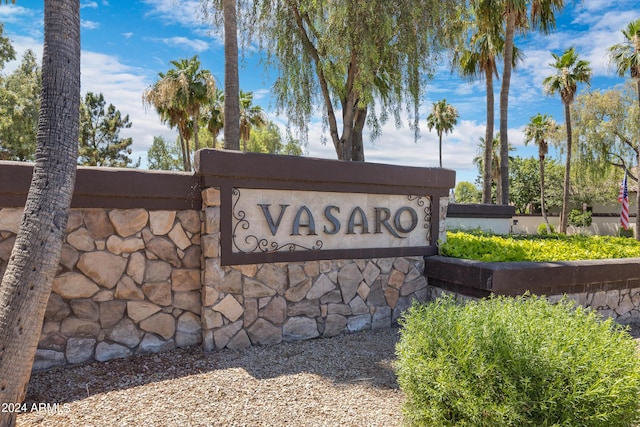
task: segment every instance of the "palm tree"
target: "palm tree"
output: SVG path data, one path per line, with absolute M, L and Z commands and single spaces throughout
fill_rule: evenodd
M 182 151 L 184 155 L 183 159 L 186 171 L 191 171 L 191 136 L 194 140 L 195 150 L 199 150 L 198 129 L 198 124 L 201 109 L 215 89 L 215 81 L 209 71 L 200 69 L 200 62 L 197 56 L 170 62 L 173 67 L 165 74 L 159 73 L 160 79 L 146 91 L 143 96 L 144 102 L 155 106 L 164 121 L 177 126 L 183 146 Z
M 253 93 L 240 90 L 240 139 L 243 145 L 243 151 L 246 151 L 246 144 L 250 137 L 250 134 L 252 127 L 265 127 L 268 123 L 268 119 L 262 107 L 253 105 Z
M 561 56 L 553 53 L 551 53 L 556 62 L 549 64 L 556 69 L 556 74 L 548 77 L 544 79 L 543 83 L 548 93 L 552 94 L 559 93 L 564 106 L 565 114 L 565 124 L 567 136 L 567 154 L 565 168 L 563 199 L 563 204 L 559 232 L 565 233 L 566 231 L 569 208 L 570 176 L 570 168 L 572 147 L 571 111 L 570 107 L 574 100 L 578 83 L 589 83 L 592 71 L 589 66 L 589 62 L 585 60 L 580 60 L 574 48 L 568 48 Z
M 442 134 L 451 132 L 457 123 L 457 118 L 460 116 L 455 108 L 447 103 L 445 98 L 441 100 L 433 103 L 432 111 L 427 118 L 427 125 L 430 131 L 435 128 L 439 138 L 439 165 L 442 169 Z
M 240 95 L 238 69 L 237 19 L 236 10 L 236 0 L 222 0 L 224 24 L 225 77 L 224 90 L 225 99 L 224 108 L 224 131 L 225 149 L 234 150 L 240 150 Z
M 20 403 L 24 400 L 53 280 L 58 267 L 75 182 L 78 147 L 80 92 L 80 0 L 44 1 L 44 38 L 41 103 L 35 163 L 30 187 L 19 232 L 0 287 L 0 402 Z M 15 426 L 16 412 L 0 411 L 0 426 Z
M 636 81 L 637 88 L 638 106 L 640 112 L 640 18 L 628 24 L 627 28 L 622 30 L 625 39 L 624 43 L 614 45 L 609 48 L 612 62 L 615 64 L 618 75 L 622 78 L 628 71 L 632 79 Z M 636 217 L 636 239 L 640 240 L 640 191 L 636 191 L 636 198 L 637 213 Z M 636 150 L 636 164 L 640 164 L 640 151 Z M 636 120 L 640 123 L 640 117 Z
M 525 145 L 532 141 L 538 146 L 538 150 L 540 171 L 540 182 L 541 212 L 547 228 L 547 233 L 551 233 L 545 206 L 545 181 L 544 166 L 545 158 L 548 152 L 548 144 L 546 139 L 549 134 L 557 129 L 557 125 L 553 119 L 547 114 L 538 114 L 530 118 L 530 122 L 525 128 Z
M 205 105 L 205 109 L 203 119 L 206 124 L 207 129 L 212 136 L 213 140 L 213 148 L 216 148 L 218 136 L 224 127 L 224 92 L 216 87 L 214 94 L 208 99 L 208 103 Z
M 495 194 L 497 198 L 501 191 L 502 183 L 500 173 L 501 175 L 499 149 L 500 134 L 498 132 L 494 137 L 493 143 L 491 145 L 492 154 L 490 167 L 489 169 L 491 174 L 490 183 L 491 185 L 495 184 L 496 188 Z M 478 147 L 478 155 L 471 161 L 478 166 L 480 171 L 484 171 L 485 160 L 484 155 L 486 148 L 485 138 L 480 137 Z M 509 148 L 509 152 L 514 151 L 514 147 L 510 144 Z M 507 158 L 511 161 L 512 157 Z M 489 202 L 493 204 L 493 201 Z
M 513 55 L 514 39 L 516 29 L 525 32 L 538 27 L 545 33 L 549 33 L 555 26 L 555 13 L 561 10 L 564 6 L 564 0 L 505 0 L 503 8 L 493 7 L 494 12 L 503 16 L 505 24 L 504 63 L 500 96 L 500 150 L 502 174 L 502 193 L 500 197 L 500 204 L 508 205 L 509 199 L 508 187 L 509 183 L 508 164 L 508 102 L 511 74 L 514 61 Z M 529 17 L 526 16 L 528 7 L 530 11 Z

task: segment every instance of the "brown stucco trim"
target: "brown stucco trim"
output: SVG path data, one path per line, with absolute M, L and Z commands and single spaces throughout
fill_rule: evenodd
M 447 217 L 466 218 L 512 218 L 515 214 L 515 207 L 506 205 L 476 204 L 461 204 L 449 203 L 447 211 Z
M 151 171 L 134 169 L 78 167 L 72 207 L 77 208 L 139 208 L 169 210 L 200 210 L 202 205 L 201 194 L 198 178 L 193 174 L 188 173 Z M 0 207 L 23 207 L 29 188 L 34 164 L 1 161 L 0 166 Z
M 443 169 L 409 167 L 357 162 L 348 162 L 333 160 L 214 150 L 207 149 L 196 152 L 196 167 L 200 175 L 203 188 L 215 187 L 220 189 L 221 205 L 220 225 L 221 229 L 221 264 L 227 265 L 314 260 L 375 258 L 401 256 L 425 256 L 438 254 L 436 243 L 439 230 L 440 197 L 448 196 L 450 190 L 455 184 L 455 171 Z M 432 245 L 412 248 L 390 248 L 323 250 L 240 253 L 233 253 L 233 211 L 232 192 L 234 188 L 277 189 L 284 190 L 379 194 L 393 194 L 431 196 L 431 206 L 432 218 L 431 227 Z
M 423 168 L 362 162 L 352 162 L 324 159 L 204 149 L 195 154 L 198 173 L 201 174 L 203 187 L 219 187 L 227 183 L 239 188 L 307 190 L 383 194 L 401 194 L 447 196 L 455 184 L 455 171 L 436 168 Z
M 538 295 L 555 295 L 603 291 L 638 287 L 640 283 L 640 258 L 594 260 L 586 261 L 542 262 L 517 262 L 491 263 L 438 256 L 425 258 L 425 274 L 430 285 L 472 296 L 485 296 L 492 294 L 514 296 L 528 292 Z

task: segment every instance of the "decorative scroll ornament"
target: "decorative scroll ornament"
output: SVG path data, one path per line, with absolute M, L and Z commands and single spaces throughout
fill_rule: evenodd
M 250 222 L 246 218 L 246 212 L 242 210 L 238 210 L 237 206 L 241 196 L 241 191 L 235 187 L 232 191 L 234 201 L 232 212 L 235 223 L 233 229 L 232 238 L 233 246 L 236 250 L 236 252 L 245 253 L 263 252 L 266 253 L 282 251 L 288 251 L 293 252 L 299 250 L 320 250 L 323 246 L 322 240 L 318 239 L 313 246 L 306 246 L 291 242 L 284 243 L 280 243 L 256 236 L 255 234 L 249 234 L 240 239 L 245 243 L 238 242 L 237 237 L 237 230 L 240 228 L 247 231 L 251 226 Z

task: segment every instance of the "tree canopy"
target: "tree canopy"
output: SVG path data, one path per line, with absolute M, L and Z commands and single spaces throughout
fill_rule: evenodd
M 286 113 L 292 125 L 299 130 L 303 143 L 307 141 L 308 124 L 315 108 L 321 106 L 325 122 L 338 159 L 363 161 L 365 157 L 363 143 L 363 130 L 367 123 L 374 138 L 380 131 L 380 126 L 391 116 L 399 125 L 403 109 L 412 116 L 410 124 L 417 134 L 418 110 L 424 90 L 425 76 L 433 75 L 439 54 L 443 48 L 451 45 L 453 31 L 452 27 L 459 24 L 460 3 L 454 0 L 427 0 L 318 2 L 314 0 L 269 0 L 256 2 L 251 11 L 256 26 L 254 33 L 267 53 L 269 64 L 275 68 L 277 75 L 274 92 L 278 109 Z

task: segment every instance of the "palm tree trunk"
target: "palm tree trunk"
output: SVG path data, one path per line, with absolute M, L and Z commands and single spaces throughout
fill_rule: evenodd
M 635 232 L 635 239 L 640 241 L 640 176 L 638 176 L 638 187 L 636 193 L 636 211 Z M 636 165 L 640 166 L 640 148 L 636 152 Z M 639 88 L 640 86 L 640 80 L 639 82 Z
M 234 150 L 240 150 L 240 133 L 239 124 L 240 118 L 239 95 L 238 55 L 237 32 L 236 0 L 223 0 L 224 30 L 225 38 L 224 42 L 225 60 L 225 74 L 224 91 L 225 95 L 224 108 L 224 135 L 225 149 Z
M 570 184 L 570 172 L 572 148 L 572 134 L 571 117 L 570 104 L 565 103 L 565 121 L 567 136 L 567 148 L 564 183 L 563 196 L 563 203 L 560 221 L 560 226 L 559 233 L 566 233 L 569 208 Z
M 493 81 L 493 75 L 491 70 L 486 70 L 486 77 L 487 116 L 485 139 L 483 171 L 482 203 L 487 204 L 492 204 L 492 166 L 493 144 L 494 118 L 494 104 Z
M 509 185 L 508 138 L 508 102 L 510 82 L 513 60 L 513 53 L 515 26 L 516 15 L 514 11 L 507 11 L 504 51 L 504 64 L 500 97 L 500 147 L 501 191 L 499 195 L 500 204 L 505 205 L 509 204 Z
M 80 93 L 80 31 L 79 0 L 60 0 L 44 2 L 44 32 L 45 36 L 43 56 L 41 105 L 37 138 L 36 162 L 21 224 L 10 260 L 0 286 L 0 402 L 22 402 L 25 397 L 52 283 L 58 267 L 75 180 L 78 145 Z M 15 425 L 15 414 L 2 411 L 0 415 L 0 426 Z
M 540 185 L 541 207 L 541 211 L 545 225 L 546 223 L 547 235 L 551 232 L 548 219 L 546 212 L 545 199 L 545 169 L 544 165 L 545 157 L 544 155 L 539 156 L 540 168 Z
M 439 140 L 439 167 L 442 168 L 442 132 L 438 132 Z

